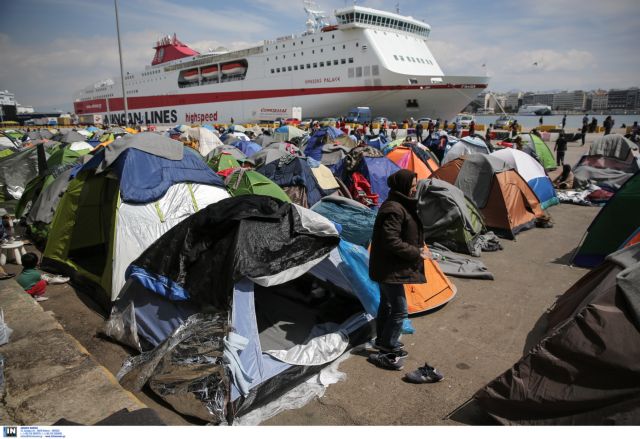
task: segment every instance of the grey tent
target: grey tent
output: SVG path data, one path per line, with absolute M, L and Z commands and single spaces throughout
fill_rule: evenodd
M 14 199 L 19 200 L 26 187 L 27 183 L 38 175 L 38 153 L 37 148 L 29 148 L 0 159 L 0 200 Z
M 417 190 L 418 198 L 418 212 L 424 227 L 426 243 L 439 243 L 456 252 L 468 254 L 480 257 L 481 249 L 477 238 L 487 231 L 482 216 L 473 202 L 457 187 L 443 180 L 437 179 L 424 179 L 419 181 Z
M 51 139 L 63 143 L 83 142 L 86 141 L 86 137 L 76 131 L 71 130 L 59 133 Z
M 298 157 L 304 157 L 304 155 L 300 149 L 293 145 L 288 143 L 272 143 L 249 157 L 255 164 L 256 168 L 270 163 L 288 155 L 294 155 Z
M 637 145 L 621 135 L 617 134 L 611 134 L 602 137 L 593 142 L 588 153 L 583 156 L 574 168 L 574 189 L 586 189 L 591 183 L 616 191 L 636 172 L 640 169 L 640 157 Z
M 452 419 L 470 423 L 478 423 L 477 413 L 482 413 L 501 424 L 534 425 L 638 425 L 640 421 L 640 320 L 640 243 L 609 254 L 604 263 L 584 276 L 559 298 L 550 310 L 542 316 L 529 336 L 524 356 L 512 367 L 475 394 L 471 401 L 452 415 Z

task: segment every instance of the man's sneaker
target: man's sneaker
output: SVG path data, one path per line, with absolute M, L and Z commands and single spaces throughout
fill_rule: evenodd
M 420 367 L 416 370 L 406 374 L 405 377 L 408 382 L 420 384 L 425 383 L 433 383 L 442 381 L 445 377 L 434 368 L 425 363 L 425 367 Z
M 65 277 L 57 275 L 43 274 L 41 275 L 42 279 L 46 281 L 49 284 L 62 284 L 67 283 L 70 279 L 69 277 Z
M 376 339 L 371 342 L 372 347 L 376 350 L 387 353 L 398 352 L 406 352 L 407 351 L 403 351 L 404 345 L 404 343 L 400 342 L 398 342 L 398 344 L 396 348 L 392 348 L 384 346 L 385 345 L 378 344 L 377 339 Z
M 368 361 L 380 368 L 399 371 L 403 369 L 404 365 L 404 358 L 397 356 L 391 353 L 375 353 L 368 356 Z
M 49 297 L 41 296 L 37 296 L 36 298 L 35 296 L 35 301 L 40 302 L 44 301 L 49 300 Z

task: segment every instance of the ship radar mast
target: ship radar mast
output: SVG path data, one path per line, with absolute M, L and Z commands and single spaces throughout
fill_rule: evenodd
M 304 9 L 308 16 L 307 25 L 307 33 L 319 32 L 323 28 L 329 25 L 328 18 L 325 12 L 320 10 L 314 0 L 304 0 Z

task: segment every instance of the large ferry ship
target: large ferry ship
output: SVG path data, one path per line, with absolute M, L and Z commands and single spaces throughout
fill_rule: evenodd
M 264 41 L 261 45 L 241 50 L 200 54 L 179 41 L 175 36 L 162 38 L 155 46 L 155 55 L 150 65 L 139 73 L 127 73 L 124 78 L 130 125 L 153 124 L 255 122 L 285 115 L 294 107 L 301 107 L 304 119 L 346 115 L 350 107 L 370 106 L 374 116 L 384 116 L 394 120 L 424 117 L 451 119 L 486 87 L 489 78 L 485 76 L 445 76 L 427 45 L 431 26 L 411 17 L 355 5 L 335 10 L 335 23 L 329 23 L 327 15 L 307 1 L 304 8 L 308 15 L 306 32 Z M 76 115 L 99 115 L 104 123 L 125 124 L 124 109 L 120 79 L 107 79 L 85 88 L 74 95 L 74 107 Z

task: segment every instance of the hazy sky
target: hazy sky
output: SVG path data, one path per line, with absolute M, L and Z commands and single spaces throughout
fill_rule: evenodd
M 640 85 L 638 0 L 537 0 L 533 1 L 501 0 L 399 0 L 400 13 L 424 20 L 431 25 L 430 47 L 446 74 L 487 74 L 491 77 L 489 89 L 493 91 L 523 90 L 527 91 L 623 88 Z M 57 107 L 68 110 L 72 109 L 72 94 L 79 89 L 101 79 L 119 75 L 113 0 L 4 0 L 0 17 L 0 89 L 12 90 L 20 103 L 48 109 Z M 233 49 L 254 45 L 262 40 L 305 31 L 305 18 L 301 0 L 179 0 L 118 0 L 125 71 L 136 71 L 150 63 L 154 53 L 152 45 L 159 36 L 175 32 L 182 41 L 200 51 L 222 46 Z M 395 11 L 397 0 L 361 0 L 356 4 L 390 11 Z M 341 0 L 316 0 L 327 13 L 354 2 Z

